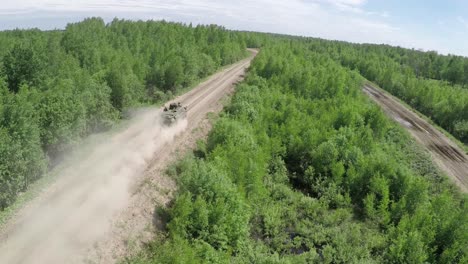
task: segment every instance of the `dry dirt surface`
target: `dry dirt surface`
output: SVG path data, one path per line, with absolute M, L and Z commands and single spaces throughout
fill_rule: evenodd
M 173 161 L 195 146 L 197 140 L 206 136 L 211 126 L 207 114 L 211 112 L 219 112 L 222 108 L 222 99 L 233 91 L 235 84 L 243 79 L 245 71 L 256 54 L 257 50 L 250 50 L 251 56 L 222 70 L 189 92 L 172 101 L 179 102 L 188 107 L 187 118 L 169 127 L 161 125 L 160 115 L 161 109 L 148 108 L 136 111 L 128 126 L 99 144 L 85 158 L 62 170 L 59 177 L 38 196 L 19 210 L 0 232 L 0 263 L 14 264 L 19 263 L 49 264 L 62 263 L 114 263 L 136 251 L 162 227 L 161 217 L 157 215 L 157 208 L 166 206 L 173 196 L 176 186 L 172 179 L 164 174 L 165 168 Z
M 468 157 L 459 147 L 443 134 L 426 121 L 400 103 L 397 99 L 385 92 L 368 84 L 363 86 L 363 91 L 378 104 L 380 105 L 387 114 L 409 131 L 414 138 L 430 152 L 434 162 L 458 185 L 463 192 L 468 192 Z

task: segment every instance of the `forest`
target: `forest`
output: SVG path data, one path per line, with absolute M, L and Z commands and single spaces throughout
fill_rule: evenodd
M 435 52 L 424 52 L 382 45 L 372 45 L 352 44 L 341 42 L 319 41 L 312 43 L 313 49 L 330 54 L 333 58 L 344 66 L 358 70 L 364 77 L 380 86 L 426 116 L 466 145 L 468 141 L 468 58 L 452 55 L 440 55 Z
M 132 107 L 163 102 L 171 98 L 183 88 L 190 87 L 222 66 L 232 63 L 246 56 L 245 41 L 241 36 L 217 26 L 193 26 L 161 21 L 135 22 L 116 19 L 106 25 L 101 18 L 91 18 L 79 23 L 69 24 L 65 30 L 44 31 L 36 30 L 16 30 L 0 32 L 0 118 L 0 211 L 11 204 L 20 192 L 24 192 L 30 184 L 38 179 L 60 160 L 60 156 L 89 134 L 109 129 L 125 115 L 125 110 Z
M 419 147 L 403 129 L 391 121 L 360 91 L 364 79 L 357 71 L 341 65 L 331 52 L 323 52 L 314 41 L 279 37 L 265 43 L 250 69 L 246 81 L 237 87 L 237 92 L 215 125 L 207 141 L 199 145 L 198 149 L 169 169 L 168 173 L 178 181 L 179 190 L 173 205 L 161 213 L 168 218 L 167 230 L 159 235 L 145 250 L 126 262 L 139 263 L 468 263 L 468 197 L 460 193 L 435 166 L 426 152 Z
M 16 197 L 59 162 L 61 156 L 90 134 L 111 129 L 131 108 L 164 102 L 224 66 L 247 56 L 246 48 L 260 48 L 243 82 L 237 86 L 235 94 L 216 121 L 207 141 L 199 141 L 198 148 L 170 167 L 167 172 L 178 183 L 178 190 L 170 208 L 155 208 L 167 221 L 167 225 L 144 250 L 123 262 L 136 264 L 149 263 L 468 263 L 468 200 L 432 162 L 428 153 L 414 141 L 408 133 L 385 115 L 381 109 L 362 93 L 361 88 L 366 80 L 372 81 L 424 114 L 461 141 L 468 144 L 468 58 L 380 45 L 364 45 L 318 39 L 248 32 L 230 31 L 215 25 L 197 26 L 161 21 L 129 21 L 116 19 L 107 24 L 101 18 L 90 18 L 78 23 L 69 24 L 63 31 L 17 30 L 0 32 L 0 121 L 0 211 L 15 202 Z

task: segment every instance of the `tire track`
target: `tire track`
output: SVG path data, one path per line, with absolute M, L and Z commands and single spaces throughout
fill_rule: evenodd
M 363 86 L 363 91 L 374 101 L 383 108 L 384 112 L 391 117 L 411 133 L 413 137 L 430 152 L 433 160 L 460 188 L 464 192 L 468 192 L 468 157 L 459 147 L 443 134 L 426 121 L 400 103 L 392 96 L 368 84 Z

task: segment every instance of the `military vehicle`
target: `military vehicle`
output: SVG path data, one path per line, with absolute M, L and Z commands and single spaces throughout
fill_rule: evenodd
M 183 107 L 180 102 L 178 103 L 170 103 L 169 108 L 165 107 L 162 114 L 163 122 L 166 125 L 170 125 L 174 124 L 178 120 L 186 118 L 187 112 L 187 107 Z

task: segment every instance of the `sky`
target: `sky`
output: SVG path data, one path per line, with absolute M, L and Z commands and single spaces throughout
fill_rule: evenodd
M 230 29 L 268 32 L 315 37 L 361 43 L 381 43 L 425 50 L 435 50 L 443 54 L 454 54 L 468 56 L 468 1 L 463 0 L 289 0 L 122 0 L 0 0 L 0 30 L 19 28 L 62 29 L 70 22 L 77 22 L 87 17 L 99 16 L 110 22 L 113 18 L 165 20 L 197 24 L 218 24 Z

